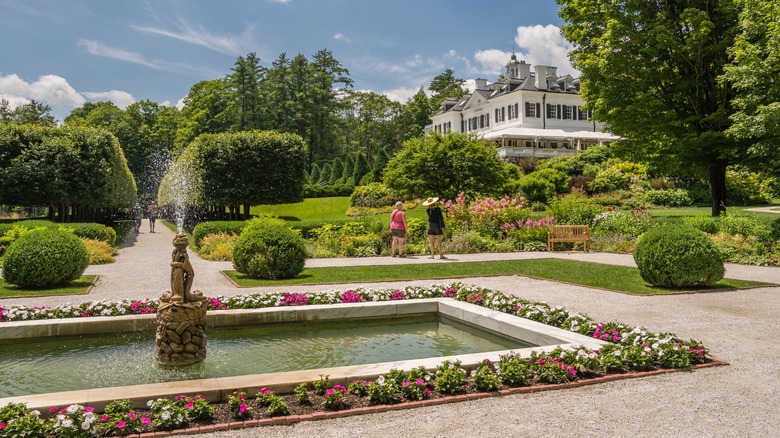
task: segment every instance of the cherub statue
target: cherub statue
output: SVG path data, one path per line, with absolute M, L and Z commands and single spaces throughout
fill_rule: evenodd
M 194 272 L 186 249 L 188 242 L 187 236 L 183 234 L 179 234 L 173 239 L 174 250 L 172 254 L 171 271 L 171 293 L 163 295 L 163 301 L 179 303 L 202 301 L 206 298 L 198 291 L 191 293 L 191 289 L 194 277 Z

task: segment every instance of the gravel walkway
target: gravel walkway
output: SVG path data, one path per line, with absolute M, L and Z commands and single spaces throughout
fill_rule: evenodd
M 659 437 L 774 436 L 780 428 L 780 381 L 775 364 L 780 362 L 780 351 L 773 339 L 780 331 L 780 287 L 684 295 L 640 297 L 515 276 L 467 279 L 463 281 L 582 312 L 602 321 L 618 321 L 634 325 L 642 325 L 655 332 L 672 332 L 684 338 L 700 338 L 716 358 L 730 362 L 729 366 L 612 382 L 587 387 L 493 398 L 423 408 L 280 426 L 222 432 L 200 435 L 206 437 L 278 437 L 301 436 L 332 437 L 496 437 L 542 435 Z M 72 302 L 97 299 L 156 297 L 168 288 L 169 262 L 173 233 L 161 226 L 155 234 L 148 234 L 148 226 L 144 224 L 142 234 L 129 236 L 114 264 L 90 267 L 87 272 L 101 276 L 93 291 L 87 296 L 0 300 L 0 304 L 56 305 L 65 300 Z M 206 262 L 191 254 L 195 272 L 195 287 L 210 295 L 279 290 L 272 288 L 238 289 L 229 284 L 217 271 L 230 268 L 229 263 Z M 727 264 L 727 277 L 780 282 L 780 268 L 743 266 Z M 307 266 L 358 264 L 448 262 L 420 257 L 401 259 L 378 257 L 363 259 L 320 259 L 307 262 Z M 607 254 L 555 253 L 555 257 L 633 266 L 631 256 Z M 507 254 L 453 255 L 453 261 L 550 257 L 545 253 L 515 253 Z M 324 287 L 296 287 L 295 290 L 342 289 L 359 285 L 339 285 Z M 397 284 L 431 284 L 430 280 Z M 372 287 L 388 287 L 396 283 L 380 283 Z

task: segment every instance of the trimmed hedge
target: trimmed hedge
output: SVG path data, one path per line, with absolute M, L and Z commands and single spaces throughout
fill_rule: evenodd
M 303 238 L 280 220 L 272 219 L 255 219 L 248 224 L 234 245 L 232 257 L 234 266 L 236 270 L 253 278 L 278 279 L 292 278 L 298 275 L 304 268 L 306 257 L 306 250 Z
M 193 244 L 196 249 L 200 249 L 202 240 L 208 235 L 222 233 L 234 235 L 240 235 L 243 230 L 247 225 L 247 221 L 210 221 L 208 222 L 202 222 L 195 226 L 192 232 Z
M 72 230 L 73 234 L 79 237 L 102 241 L 112 246 L 117 246 L 117 233 L 113 228 L 97 223 L 72 223 L 62 224 L 56 223 L 46 220 L 24 220 L 20 221 L 0 224 L 0 238 L 6 235 L 6 233 L 15 227 L 21 227 L 29 230 L 37 228 L 58 229 Z
M 654 286 L 677 288 L 693 286 L 706 286 L 711 285 L 722 279 L 725 273 L 724 256 L 718 249 L 714 242 L 701 231 L 690 227 L 678 226 L 663 226 L 648 231 L 639 237 L 634 254 L 634 258 L 643 279 Z
M 89 254 L 85 245 L 80 238 L 69 232 L 48 229 L 32 231 L 18 238 L 6 251 L 3 261 L 3 276 L 6 282 L 23 287 L 32 288 L 63 284 L 76 279 L 82 275 L 89 262 Z

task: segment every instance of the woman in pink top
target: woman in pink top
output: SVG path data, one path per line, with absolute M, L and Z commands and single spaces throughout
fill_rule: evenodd
M 395 208 L 391 214 L 390 226 L 390 230 L 392 238 L 391 255 L 392 257 L 396 257 L 396 248 L 398 248 L 398 257 L 406 257 L 403 253 L 403 247 L 407 229 L 407 226 L 405 218 L 405 213 L 402 211 L 403 203 L 399 201 L 396 203 Z

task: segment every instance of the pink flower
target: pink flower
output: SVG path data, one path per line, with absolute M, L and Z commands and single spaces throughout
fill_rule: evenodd
M 343 399 L 339 398 L 338 401 L 339 404 L 342 404 L 343 403 Z
M 241 414 L 245 413 L 247 409 L 247 405 L 242 403 L 239 407 L 239 411 Z
M 125 427 L 126 423 L 125 421 L 121 421 L 116 424 L 116 428 L 121 429 Z
M 404 381 L 402 385 L 403 387 L 407 387 L 410 386 L 410 382 L 408 381 Z
M 431 392 L 429 388 L 425 388 L 424 393 L 424 394 L 429 395 Z
M 92 412 L 94 411 L 94 407 L 88 406 L 87 406 L 83 409 L 87 412 Z
M 59 408 L 55 406 L 56 407 L 51 407 L 48 411 L 53 413 L 58 411 L 59 409 Z
M 193 402 L 189 402 L 185 407 L 187 409 L 192 409 L 194 405 L 194 403 Z
M 4 422 L 0 422 L 0 430 L 4 429 L 6 425 L 6 423 Z
M 137 417 L 134 411 L 130 411 L 132 412 L 129 412 L 129 417 L 133 420 L 135 420 Z
M 238 397 L 240 400 L 244 400 L 244 396 L 241 392 L 240 394 L 239 392 Z
M 110 417 L 106 415 L 102 415 L 104 416 L 101 416 L 100 421 L 103 423 L 108 422 L 110 419 Z
M 539 365 L 543 365 L 545 362 L 545 360 L 543 359 L 539 359 L 538 363 Z
M 422 385 L 424 384 L 424 380 L 420 378 L 421 379 L 417 379 L 416 384 L 418 385 Z
M 145 425 L 149 425 L 151 424 L 151 420 L 150 419 L 146 417 L 142 417 L 141 420 L 141 422 Z

